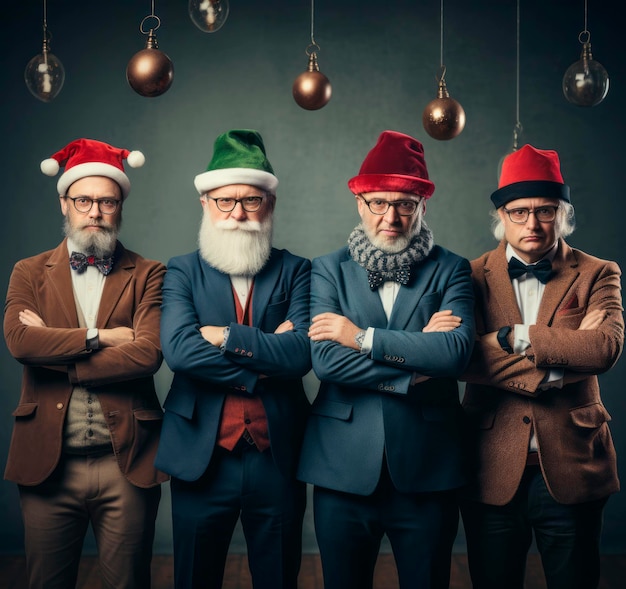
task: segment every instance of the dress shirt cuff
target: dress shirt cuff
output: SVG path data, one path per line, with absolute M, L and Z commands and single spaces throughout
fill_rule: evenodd
M 513 348 L 515 354 L 525 355 L 525 350 L 530 347 L 531 344 L 529 336 L 529 329 L 530 325 L 520 324 L 514 324 L 514 344 Z
M 362 344 L 360 352 L 366 355 L 368 355 L 372 352 L 374 333 L 374 328 L 368 327 L 366 331 L 365 337 Z

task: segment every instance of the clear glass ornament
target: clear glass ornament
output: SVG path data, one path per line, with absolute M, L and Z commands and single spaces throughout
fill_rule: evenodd
M 227 19 L 229 12 L 229 4 L 228 0 L 189 0 L 188 10 L 191 19 L 195 26 L 202 31 L 210 33 L 218 31 L 224 24 Z

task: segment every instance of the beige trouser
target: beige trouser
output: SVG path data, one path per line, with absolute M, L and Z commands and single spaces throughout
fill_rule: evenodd
M 58 468 L 43 484 L 32 487 L 19 486 L 20 498 L 25 528 L 25 548 L 30 589 L 67 589 L 75 587 L 84 538 L 90 522 L 97 544 L 103 587 L 109 589 L 150 589 L 150 568 L 155 521 L 161 492 L 160 486 L 149 489 L 140 489 L 130 484 L 120 471 L 114 455 L 110 453 L 97 456 L 78 456 L 64 455 Z

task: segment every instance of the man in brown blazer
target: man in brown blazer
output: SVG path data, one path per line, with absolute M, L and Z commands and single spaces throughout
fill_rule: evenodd
M 160 496 L 160 483 L 166 479 L 153 465 L 163 415 L 152 378 L 162 362 L 159 338 L 161 287 L 165 269 L 162 263 L 148 260 L 124 248 L 117 239 L 123 204 L 131 186 L 122 161 L 134 167 L 143 164 L 143 155 L 93 140 L 78 139 L 42 163 L 42 171 L 52 176 L 65 166 L 57 186 L 67 237 L 54 249 L 17 262 L 9 281 L 3 330 L 9 351 L 24 367 L 21 395 L 17 409 L 4 478 L 18 483 L 25 530 L 25 544 L 29 588 L 75 587 L 84 536 L 91 522 L 98 548 L 103 588 L 150 588 L 150 565 L 155 522 Z
M 462 509 L 473 589 L 523 589 L 525 565 L 534 532 L 549 589 L 595 589 L 599 579 L 599 546 L 603 509 L 608 497 L 619 490 L 615 451 L 608 425 L 609 415 L 601 400 L 597 375 L 609 370 L 621 355 L 624 334 L 619 267 L 615 262 L 602 260 L 570 247 L 564 240 L 573 230 L 573 212 L 568 187 L 562 179 L 558 153 L 525 145 L 505 159 L 498 188 L 491 196 L 494 206 L 494 232 L 500 246 L 471 262 L 476 296 L 477 339 L 471 368 L 463 377 L 467 382 L 463 405 L 467 415 L 475 462 L 475 478 Z

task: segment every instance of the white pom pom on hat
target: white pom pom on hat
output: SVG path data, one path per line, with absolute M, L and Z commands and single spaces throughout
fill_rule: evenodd
M 130 181 L 125 172 L 123 163 L 125 159 L 130 167 L 135 168 L 143 166 L 146 158 L 142 152 L 118 148 L 96 140 L 82 138 L 72 141 L 61 150 L 41 162 L 40 167 L 42 172 L 49 176 L 55 176 L 59 171 L 60 167 L 64 165 L 64 172 L 58 180 L 57 187 L 59 195 L 65 195 L 71 184 L 79 179 L 89 176 L 103 176 L 108 177 L 117 182 L 121 189 L 123 199 L 127 197 L 130 191 Z

